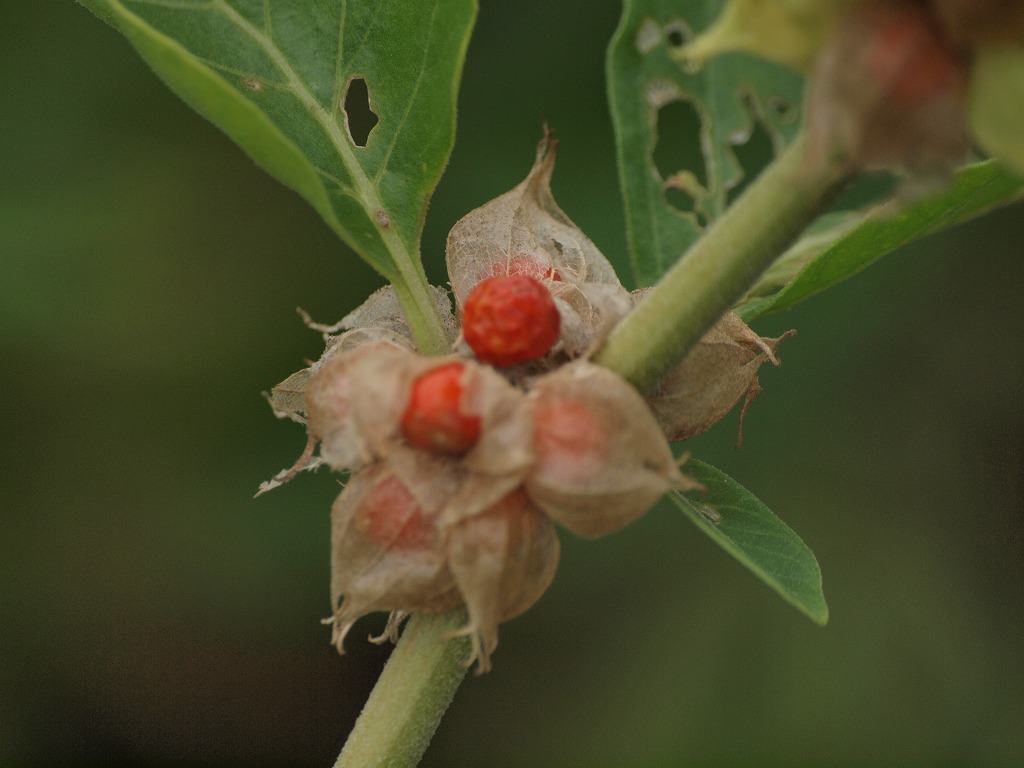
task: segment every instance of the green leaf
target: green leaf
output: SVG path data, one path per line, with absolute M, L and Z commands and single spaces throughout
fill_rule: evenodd
M 682 511 L 703 531 L 787 601 L 818 624 L 824 625 L 828 619 L 828 609 L 822 590 L 822 576 L 814 555 L 801 539 L 760 501 L 730 477 L 711 466 L 692 459 L 685 464 L 686 473 L 707 487 L 706 494 L 696 491 L 685 494 L 675 493 L 672 498 Z
M 87 7 L 119 29 L 173 91 L 232 138 L 262 167 L 308 200 L 338 235 L 395 285 L 408 314 L 411 302 L 439 328 L 420 261 L 419 244 L 429 198 L 444 168 L 454 140 L 456 94 L 475 11 L 475 0 L 439 0 L 352 2 L 345 0 L 81 0 Z M 346 104 L 350 83 L 361 79 L 368 89 L 369 107 L 379 120 L 361 147 L 351 135 Z M 351 120 L 373 118 L 365 108 Z
M 1024 182 L 992 160 L 960 168 L 950 184 L 938 195 L 914 202 L 894 212 L 893 204 L 882 205 L 866 213 L 847 213 L 824 219 L 781 258 L 735 310 L 746 321 L 791 306 L 844 280 L 903 244 L 982 214 L 994 208 L 1024 198 Z
M 778 66 L 743 54 L 729 53 L 715 57 L 698 71 L 687 71 L 678 59 L 679 52 L 696 31 L 706 28 L 717 16 L 722 0 L 706 0 L 682 3 L 665 0 L 625 0 L 623 16 L 609 46 L 607 61 L 608 94 L 616 140 L 619 172 L 626 213 L 629 246 L 635 279 L 641 285 L 653 284 L 726 207 L 730 191 L 744 183 L 744 170 L 733 151 L 759 123 L 772 139 L 776 152 L 796 134 L 799 124 L 802 78 Z M 700 137 L 662 136 L 660 141 L 700 143 L 694 168 L 658 169 L 655 161 L 659 112 L 676 103 L 690 104 L 700 119 Z
M 812 68 L 819 49 L 836 9 L 833 3 L 823 3 L 819 0 L 728 0 L 716 22 L 696 39 L 687 45 L 683 53 L 687 59 L 701 61 L 727 50 L 740 50 L 787 65 L 800 72 L 809 72 Z

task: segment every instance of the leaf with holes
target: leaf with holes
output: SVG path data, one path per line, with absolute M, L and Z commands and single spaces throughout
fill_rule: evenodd
M 938 195 L 917 201 L 895 211 L 891 202 L 864 213 L 851 212 L 827 217 L 799 241 L 768 271 L 735 311 L 748 322 L 759 316 L 787 308 L 846 279 L 898 247 L 926 235 L 962 222 L 1002 205 L 1024 198 L 1024 182 L 992 160 L 963 167 Z
M 829 611 L 822 590 L 822 578 L 819 566 L 812 552 L 799 537 L 752 494 L 727 475 L 711 466 L 692 459 L 685 464 L 687 474 L 707 488 L 705 492 L 674 493 L 670 497 L 691 521 L 787 601 L 818 624 L 827 624 Z
M 420 280 L 419 243 L 428 201 L 444 167 L 453 144 L 457 87 L 475 11 L 475 0 L 423 0 L 419 2 L 347 2 L 343 0 L 80 0 L 88 8 L 120 30 L 173 91 L 232 138 L 264 169 L 306 198 L 345 242 L 400 289 Z
M 696 31 L 706 28 L 717 17 L 722 0 L 702 0 L 683 4 L 652 0 L 625 0 L 623 16 L 608 48 L 607 65 L 609 100 L 616 139 L 619 174 L 626 211 L 629 246 L 634 274 L 639 285 L 652 285 L 723 210 L 731 197 L 749 180 L 733 149 L 759 128 L 768 134 L 776 152 L 795 135 L 799 125 L 802 78 L 779 66 L 741 54 L 724 54 L 711 60 L 699 71 L 686 71 L 677 54 Z M 690 152 L 666 152 L 664 147 L 673 144 L 684 147 L 687 141 L 692 145 Z M 679 123 L 674 136 L 665 129 Z M 696 130 L 682 132 L 688 121 Z

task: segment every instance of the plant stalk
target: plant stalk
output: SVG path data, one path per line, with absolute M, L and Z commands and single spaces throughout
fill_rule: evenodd
M 451 340 L 447 337 L 444 326 L 431 289 L 418 258 L 406 269 L 401 272 L 401 279 L 392 281 L 399 302 L 404 312 L 417 348 L 423 354 L 429 356 L 447 354 L 451 348 Z
M 414 768 L 419 762 L 466 672 L 464 662 L 470 652 L 469 640 L 464 637 L 446 639 L 447 634 L 465 625 L 467 619 L 464 609 L 441 614 L 417 614 L 410 619 L 395 650 L 390 657 L 336 763 L 334 768 Z
M 802 231 L 832 204 L 849 179 L 849 166 L 841 156 L 812 150 L 803 134 L 793 141 L 763 172 L 667 273 L 649 295 L 616 326 L 593 360 L 622 375 L 643 393 L 653 390 L 662 376 L 674 367 L 699 340 L 744 294 Z

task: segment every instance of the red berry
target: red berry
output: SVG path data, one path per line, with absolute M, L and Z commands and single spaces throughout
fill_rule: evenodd
M 414 447 L 438 453 L 461 454 L 473 447 L 479 439 L 481 428 L 481 418 L 464 410 L 463 398 L 464 390 L 463 385 L 464 367 L 462 363 L 454 362 L 433 369 L 422 375 L 414 381 L 408 405 L 401 419 L 401 431 L 406 440 Z
M 463 336 L 480 361 L 500 367 L 505 367 L 539 358 L 546 354 L 559 338 L 560 316 L 549 291 L 537 279 L 521 274 L 487 279 L 477 285 L 467 298 L 463 308 Z

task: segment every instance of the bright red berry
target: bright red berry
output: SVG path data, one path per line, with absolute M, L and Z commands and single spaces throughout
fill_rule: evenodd
M 400 425 L 403 436 L 414 447 L 438 453 L 461 454 L 473 447 L 479 439 L 481 428 L 480 416 L 465 412 L 463 378 L 465 372 L 464 365 L 458 361 L 432 369 L 414 381 L 408 405 L 402 417 Z
M 463 308 L 463 336 L 477 357 L 482 361 L 498 367 L 505 367 L 539 358 L 546 354 L 559 338 L 560 316 L 550 293 L 538 280 L 522 274 L 487 279 L 477 285 L 467 298 Z

